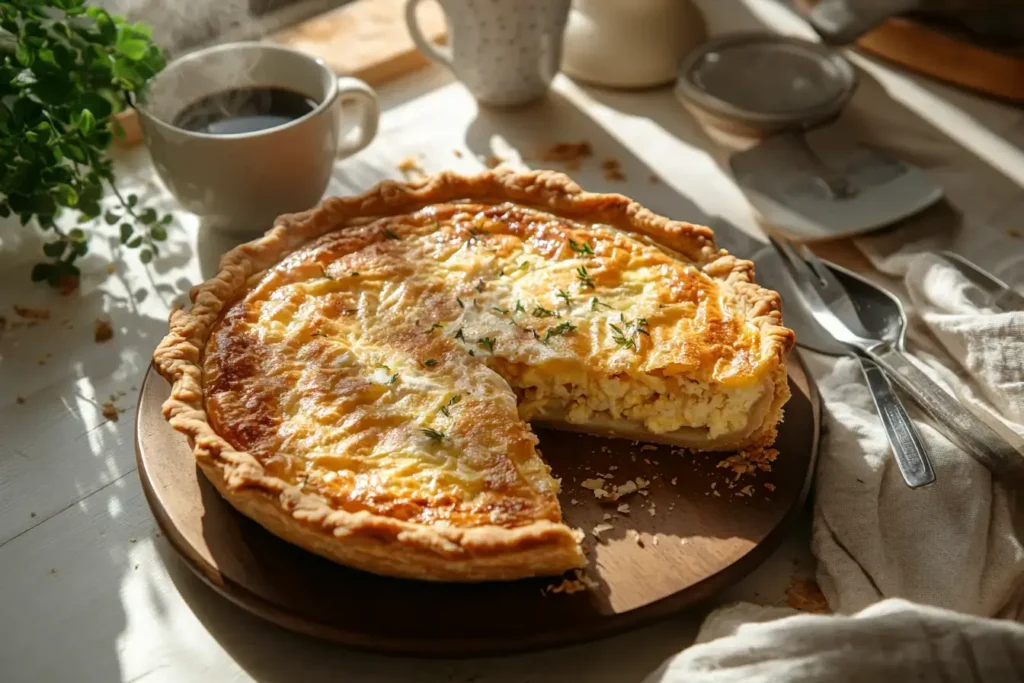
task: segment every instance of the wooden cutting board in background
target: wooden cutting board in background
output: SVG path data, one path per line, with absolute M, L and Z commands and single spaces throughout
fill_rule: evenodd
M 306 52 L 322 59 L 338 74 L 355 76 L 372 85 L 379 85 L 426 65 L 428 58 L 417 50 L 409 34 L 404 17 L 405 0 L 357 0 L 347 5 L 271 35 L 270 41 Z M 425 35 L 436 41 L 445 37 L 445 20 L 439 4 L 428 3 L 421 6 L 419 17 Z
M 271 34 L 265 40 L 302 51 L 323 59 L 337 74 L 355 76 L 375 87 L 427 65 L 429 60 L 415 46 L 407 29 L 404 16 L 405 0 L 356 0 L 346 5 Z M 420 23 L 425 35 L 433 40 L 443 42 L 446 34 L 446 24 L 440 6 L 435 3 L 424 3 L 419 10 Z M 128 110 L 116 116 L 127 134 L 117 141 L 121 146 L 132 146 L 141 140 L 141 133 L 134 110 Z

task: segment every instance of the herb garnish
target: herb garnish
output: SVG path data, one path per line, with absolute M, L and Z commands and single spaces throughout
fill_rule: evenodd
M 496 306 L 495 306 L 490 309 L 499 313 L 507 315 L 510 311 L 508 309 Z
M 525 312 L 525 308 L 521 304 L 520 300 L 516 299 L 515 305 L 514 312 Z
M 559 289 L 556 297 L 563 299 L 566 305 L 571 307 L 571 296 L 566 290 Z
M 613 309 L 613 307 L 609 305 L 599 301 L 599 300 L 596 296 L 591 298 L 591 311 L 596 311 L 599 306 L 603 306 L 609 309 Z
M 351 272 L 351 276 L 355 277 L 359 277 L 360 275 L 360 273 L 356 271 Z
M 444 325 L 440 323 L 435 323 L 427 330 L 426 334 L 430 334 L 436 329 L 443 329 Z
M 435 359 L 428 359 L 423 362 L 423 366 L 430 367 L 434 367 L 439 364 L 438 363 L 439 361 Z
M 457 297 L 457 302 L 460 308 L 460 309 L 464 309 L 466 307 L 461 299 Z
M 495 342 L 494 338 L 485 337 L 477 340 L 477 345 L 482 348 L 486 348 L 490 352 L 493 354 Z
M 612 323 L 610 326 L 613 331 L 613 340 L 620 348 L 631 348 L 636 352 L 639 347 L 639 335 L 651 336 L 647 330 L 648 322 L 646 318 L 639 318 L 634 321 L 627 321 L 622 313 L 620 316 L 621 327 Z
M 441 442 L 446 440 L 450 441 L 450 439 L 446 433 L 442 431 L 430 428 L 422 428 L 420 431 L 434 442 Z
M 451 417 L 450 411 L 449 409 L 459 403 L 461 399 L 460 395 L 456 394 L 451 398 L 445 406 L 441 407 L 440 412 L 447 417 Z
M 586 268 L 582 266 L 576 269 L 577 278 L 579 279 L 584 286 L 589 287 L 593 289 L 596 288 L 594 283 L 592 279 L 589 275 Z
M 484 280 L 481 278 L 475 288 L 480 293 L 484 292 Z
M 568 238 L 569 247 L 575 252 L 583 256 L 593 256 L 594 252 L 589 242 L 585 242 L 581 244 L 576 242 L 572 238 Z
M 388 239 L 396 240 L 400 239 L 398 235 L 388 228 L 384 228 L 383 233 Z
M 475 227 L 471 227 L 469 230 L 470 237 L 464 242 L 468 245 L 474 241 L 482 236 L 485 236 L 489 234 L 487 231 L 481 230 Z
M 455 334 L 453 338 L 461 340 L 465 343 L 465 337 L 462 328 L 459 328 L 457 332 Z
M 548 317 L 556 317 L 556 313 L 552 310 L 544 308 L 540 305 L 536 305 L 532 312 L 532 316 L 541 318 Z
M 572 322 L 566 321 L 558 325 L 548 329 L 544 339 L 546 341 L 554 336 L 561 336 L 574 331 L 578 328 L 571 323 Z
M 392 385 L 396 383 L 399 377 L 398 373 L 394 373 L 386 384 L 388 385 Z

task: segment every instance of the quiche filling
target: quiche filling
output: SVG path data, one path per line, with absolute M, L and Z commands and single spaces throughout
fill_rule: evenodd
M 542 459 L 530 423 L 714 451 L 771 445 L 789 392 L 784 357 L 794 338 L 781 324 L 778 296 L 753 284 L 751 265 L 715 248 L 710 229 L 657 217 L 623 196 L 587 194 L 560 174 L 495 172 L 472 177 L 443 174 L 418 184 L 384 183 L 361 197 L 328 199 L 318 210 L 283 217 L 272 232 L 225 255 L 218 276 L 193 290 L 193 309 L 172 314 L 171 331 L 153 357 L 159 371 L 175 384 L 163 411 L 173 426 L 190 437 L 199 466 L 228 501 L 274 533 L 341 563 L 388 575 L 441 580 L 477 581 L 559 573 L 585 563 L 576 532 L 563 524 L 556 480 Z
M 394 486 L 430 495 L 430 507 L 404 506 L 401 515 L 447 517 L 440 500 L 473 501 L 473 468 L 445 453 L 471 400 L 500 401 L 522 419 L 611 434 L 713 448 L 723 438 L 742 441 L 763 423 L 766 404 L 774 395 L 771 358 L 762 359 L 759 329 L 723 307 L 716 281 L 664 248 L 606 226 L 585 225 L 515 205 L 448 205 L 331 233 L 269 270 L 247 296 L 230 309 L 214 332 L 206 353 L 207 408 L 234 447 L 265 454 L 269 462 L 305 463 L 301 470 L 277 473 L 343 496 L 352 509 L 381 506 L 396 514 L 379 490 Z

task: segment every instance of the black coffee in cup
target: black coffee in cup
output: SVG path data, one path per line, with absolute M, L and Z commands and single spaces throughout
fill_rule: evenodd
M 174 118 L 173 123 L 176 127 L 195 132 L 216 135 L 228 135 L 249 133 L 279 127 L 304 116 L 314 110 L 319 105 L 314 99 L 290 89 L 275 87 L 251 87 L 223 91 L 203 98 L 190 104 Z

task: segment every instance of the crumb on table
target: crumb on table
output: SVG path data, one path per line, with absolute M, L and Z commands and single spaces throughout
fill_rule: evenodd
M 51 314 L 49 309 L 40 308 L 24 307 L 15 304 L 13 307 L 14 312 L 21 318 L 29 320 L 49 320 Z
M 593 152 L 590 143 L 585 141 L 575 143 L 562 142 L 553 144 L 540 154 L 540 159 L 543 161 L 561 164 L 570 170 L 575 170 L 579 168 L 581 161 L 591 156 Z
M 107 419 L 113 421 L 118 421 L 120 412 L 116 406 L 112 402 L 108 401 L 102 404 L 102 415 Z
M 787 605 L 799 611 L 818 614 L 831 614 L 832 612 L 823 593 L 817 583 L 812 579 L 793 577 L 785 591 Z
M 94 342 L 101 343 L 108 341 L 114 337 L 114 331 L 111 319 L 106 316 L 99 316 L 94 323 Z

